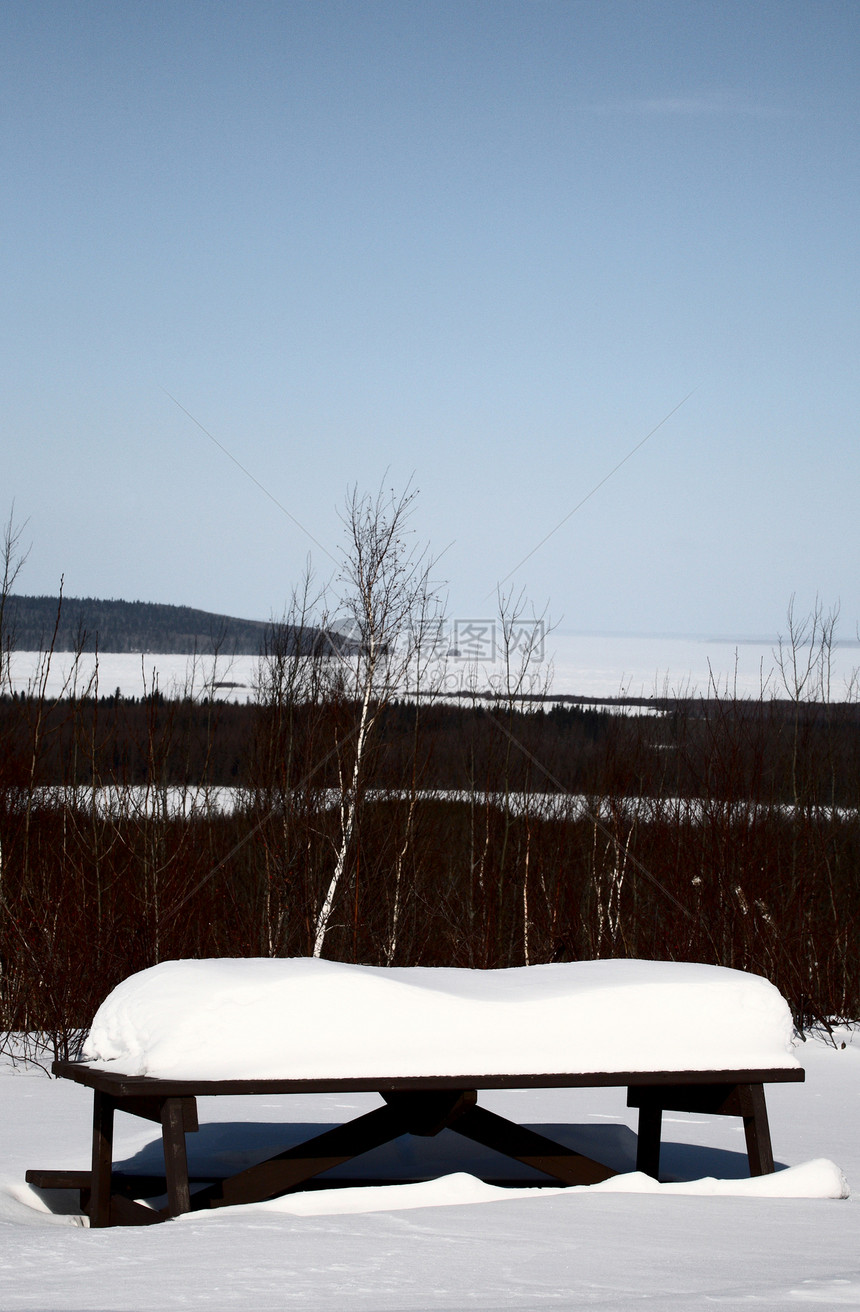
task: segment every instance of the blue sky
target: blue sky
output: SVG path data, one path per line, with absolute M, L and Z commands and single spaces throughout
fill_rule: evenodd
M 336 511 L 350 485 L 420 488 L 413 525 L 438 554 L 453 616 L 491 614 L 495 587 L 686 396 L 684 404 L 510 579 L 566 629 L 758 636 L 784 628 L 787 601 L 841 603 L 843 636 L 852 637 L 860 616 L 858 369 L 860 9 L 854 2 L 638 0 L 219 3 L 11 3 L 0 12 L 4 289 L 1 365 L 4 516 L 13 502 L 31 548 L 21 590 L 104 596 L 174 602 L 263 619 L 280 612 L 310 553 L 322 579 L 331 562 L 271 497 L 335 555 L 342 532 Z M 240 471 L 183 410 L 214 436 L 270 495 Z

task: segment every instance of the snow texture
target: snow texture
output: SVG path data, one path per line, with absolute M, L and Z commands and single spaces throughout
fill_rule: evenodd
M 23 1181 L 27 1167 L 87 1167 L 93 1099 L 88 1089 L 21 1069 L 0 1068 L 0 1306 L 4 1312 L 182 1312 L 197 1308 L 241 1312 L 260 1307 L 320 1312 L 347 1307 L 352 1312 L 530 1312 L 592 1308 L 623 1312 L 703 1312 L 714 1307 L 779 1312 L 797 1306 L 860 1308 L 856 1202 L 838 1200 L 843 1176 L 828 1158 L 835 1157 L 850 1179 L 860 1174 L 856 1103 L 860 1077 L 860 1029 L 845 1027 L 798 1045 L 808 1082 L 770 1086 L 767 1094 L 778 1169 L 774 1176 L 748 1181 L 742 1127 L 735 1117 L 664 1116 L 664 1182 L 659 1185 L 633 1173 L 635 1110 L 626 1108 L 624 1090 L 602 1088 L 505 1091 L 480 1096 L 490 1109 L 559 1137 L 563 1123 L 626 1174 L 620 1179 L 583 1189 L 500 1189 L 481 1183 L 477 1147 L 453 1134 L 448 1144 L 407 1138 L 385 1148 L 390 1155 L 430 1146 L 440 1158 L 448 1153 L 447 1174 L 426 1183 L 313 1191 L 265 1204 L 194 1215 L 155 1228 L 89 1231 L 74 1211 L 73 1194 L 30 1189 Z M 270 1154 L 295 1122 L 305 1136 L 380 1105 L 374 1094 L 200 1099 L 201 1130 L 187 1137 L 192 1169 L 232 1169 Z M 123 1115 L 117 1119 L 117 1160 L 128 1169 L 151 1170 L 159 1159 L 158 1126 Z M 378 1178 L 379 1163 L 368 1153 L 365 1178 Z
M 625 960 L 607 960 L 484 971 L 456 969 L 366 967 L 308 958 L 167 961 L 128 978 L 109 995 L 96 1014 L 84 1051 L 85 1060 L 127 1074 L 180 1079 L 276 1079 L 500 1074 L 504 1075 L 663 1070 L 721 1070 L 795 1067 L 790 1010 L 778 991 L 762 977 L 728 969 L 696 964 Z

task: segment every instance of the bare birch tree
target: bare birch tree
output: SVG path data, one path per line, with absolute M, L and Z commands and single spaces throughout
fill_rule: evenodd
M 337 582 L 343 626 L 357 648 L 355 654 L 341 660 L 338 675 L 344 696 L 355 705 L 356 722 L 339 744 L 338 766 L 340 782 L 339 825 L 334 864 L 315 922 L 313 957 L 321 956 L 336 904 L 346 877 L 365 778 L 369 746 L 380 715 L 396 694 L 404 691 L 426 641 L 431 614 L 437 612 L 441 621 L 438 587 L 430 578 L 435 562 L 426 547 L 417 543 L 410 523 L 418 491 L 408 487 L 402 494 L 381 488 L 375 496 L 350 491 L 341 516 L 346 534 Z

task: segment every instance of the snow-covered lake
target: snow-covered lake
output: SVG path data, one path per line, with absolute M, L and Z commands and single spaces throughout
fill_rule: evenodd
M 601 698 L 707 694 L 715 689 L 721 694 L 749 697 L 786 695 L 777 667 L 777 643 L 686 638 L 559 634 L 549 634 L 528 669 L 526 688 L 539 692 L 549 683 L 552 694 Z M 76 677 L 79 692 L 94 677 L 99 696 L 109 696 L 118 688 L 123 695 L 139 697 L 157 687 L 167 696 L 181 695 L 187 690 L 198 696 L 211 687 L 218 698 L 245 701 L 253 695 L 259 664 L 256 657 L 212 660 L 178 655 L 104 653 L 95 661 L 94 656 L 82 656 Z M 504 668 L 495 645 L 488 640 L 473 647 L 474 655 L 446 656 L 439 685 L 451 694 L 464 687 L 496 688 Z M 848 695 L 854 670 L 860 666 L 860 644 L 846 643 L 833 648 L 830 675 L 830 696 L 839 701 Z M 16 691 L 36 686 L 40 656 L 30 652 L 15 652 L 12 658 L 12 682 Z M 72 676 L 72 657 L 67 653 L 57 653 L 53 658 L 44 689 L 49 697 L 60 696 Z
M 307 1192 L 268 1204 L 201 1214 L 151 1228 L 89 1231 L 69 1216 L 52 1214 L 23 1180 L 28 1167 L 88 1167 L 92 1095 L 84 1088 L 5 1064 L 0 1071 L 0 1252 L 3 1312 L 170 1312 L 193 1308 L 220 1309 L 295 1308 L 307 1312 L 527 1312 L 603 1308 L 616 1312 L 762 1309 L 860 1307 L 857 1200 L 832 1197 L 841 1170 L 851 1186 L 860 1180 L 860 1138 L 856 1109 L 860 1075 L 860 1033 L 847 1027 L 796 1046 L 808 1081 L 768 1088 L 771 1129 L 779 1171 L 770 1177 L 747 1181 L 742 1128 L 734 1118 L 665 1114 L 663 1169 L 679 1183 L 654 1184 L 639 1176 L 581 1189 L 502 1190 L 478 1181 L 471 1146 L 455 1135 L 450 1146 L 433 1139 L 433 1170 L 443 1174 L 429 1183 Z M 284 1142 L 283 1121 L 308 1134 L 379 1105 L 374 1095 L 200 1099 L 201 1133 L 188 1136 L 191 1154 L 267 1156 Z M 623 1168 L 632 1161 L 636 1112 L 626 1107 L 623 1089 L 512 1091 L 480 1095 L 489 1108 L 555 1136 L 573 1128 Z M 116 1156 L 142 1170 L 158 1164 L 157 1126 L 125 1116 L 118 1118 Z

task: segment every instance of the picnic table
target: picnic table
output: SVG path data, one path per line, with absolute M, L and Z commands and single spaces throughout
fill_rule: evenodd
M 92 1165 L 88 1171 L 29 1170 L 26 1179 L 36 1187 L 77 1189 L 92 1226 L 151 1224 L 193 1211 L 261 1201 L 300 1189 L 327 1171 L 405 1134 L 434 1136 L 447 1129 L 542 1173 L 544 1184 L 589 1185 L 616 1174 L 609 1166 L 479 1105 L 480 1090 L 626 1086 L 628 1106 L 638 1108 L 637 1170 L 658 1176 L 664 1110 L 741 1117 L 751 1176 L 774 1171 L 764 1085 L 804 1080 L 804 1073 L 790 1050 L 790 1018 L 785 1002 L 767 981 L 739 972 L 682 963 L 610 961 L 492 971 L 373 968 L 302 959 L 164 963 L 123 982 L 98 1010 L 82 1061 L 53 1063 L 54 1074 L 93 1089 Z M 383 1105 L 222 1179 L 193 1180 L 189 1175 L 185 1136 L 198 1130 L 197 1098 L 226 1095 L 320 1094 L 379 1093 Z M 113 1131 L 116 1110 L 159 1123 L 164 1155 L 164 1176 L 143 1177 L 114 1170 Z M 162 1207 L 141 1201 L 166 1194 Z

